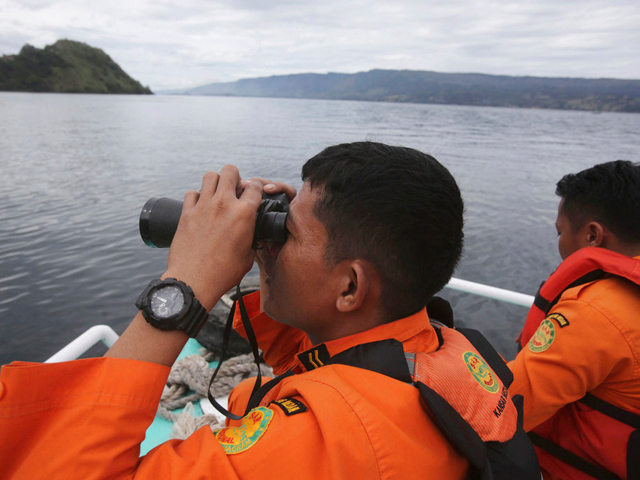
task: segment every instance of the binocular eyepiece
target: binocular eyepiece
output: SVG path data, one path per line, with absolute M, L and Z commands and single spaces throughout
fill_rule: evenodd
M 166 248 L 170 246 L 176 231 L 182 211 L 183 202 L 165 197 L 153 197 L 146 202 L 141 211 L 139 222 L 139 229 L 142 239 L 147 246 L 159 248 Z M 253 245 L 255 249 L 258 241 L 264 240 L 282 243 L 286 240 L 287 231 L 285 225 L 289 207 L 289 201 L 285 193 L 271 195 L 263 194 L 263 198 L 257 213 Z

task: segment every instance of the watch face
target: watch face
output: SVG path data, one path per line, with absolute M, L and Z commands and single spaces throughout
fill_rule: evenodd
M 150 306 L 153 313 L 160 318 L 169 318 L 181 312 L 184 307 L 184 296 L 182 290 L 176 286 L 166 286 L 151 293 L 151 297 Z

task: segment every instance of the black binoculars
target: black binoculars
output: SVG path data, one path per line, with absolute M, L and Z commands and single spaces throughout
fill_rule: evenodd
M 147 246 L 159 248 L 165 248 L 170 246 L 176 231 L 182 211 L 183 202 L 165 197 L 153 197 L 146 202 L 140 214 L 139 225 L 140 235 Z M 257 213 L 253 245 L 255 249 L 258 241 L 264 240 L 282 243 L 286 240 L 287 231 L 285 225 L 289 207 L 289 201 L 285 193 L 271 195 L 263 194 L 263 198 Z

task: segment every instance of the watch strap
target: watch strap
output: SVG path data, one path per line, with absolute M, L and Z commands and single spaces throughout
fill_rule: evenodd
M 206 310 L 194 296 L 191 307 L 180 323 L 177 328 L 185 332 L 189 337 L 194 338 L 196 337 L 208 318 L 208 314 Z

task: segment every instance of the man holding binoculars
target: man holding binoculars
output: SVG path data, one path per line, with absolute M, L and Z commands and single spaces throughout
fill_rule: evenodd
M 165 273 L 141 294 L 137 303 L 141 311 L 105 357 L 45 366 L 18 362 L 3 368 L 1 380 L 7 384 L 5 399 L 0 401 L 0 428 L 18 433 L 13 444 L 1 446 L 0 462 L 12 478 L 231 478 L 463 478 L 486 471 L 489 460 L 484 443 L 517 447 L 501 458 L 514 469 L 512 478 L 539 478 L 533 452 L 517 422 L 517 411 L 507 394 L 506 384 L 486 363 L 480 351 L 455 330 L 431 325 L 424 305 L 448 282 L 462 252 L 463 203 L 456 182 L 444 166 L 417 150 L 368 142 L 331 146 L 308 161 L 302 169 L 303 186 L 298 195 L 292 186 L 260 180 L 243 181 L 233 165 L 205 174 L 200 191 L 187 192 Z M 252 393 L 242 384 L 230 395 L 230 411 L 246 412 L 217 432 L 205 426 L 184 441 L 169 440 L 138 460 L 139 445 L 153 417 L 170 368 L 189 336 L 196 335 L 207 311 L 250 270 L 255 260 L 260 267 L 261 291 L 244 298 L 251 325 L 237 320 L 233 326 L 245 335 L 252 326 L 259 345 L 278 378 Z M 257 213 L 264 194 L 285 193 L 291 202 L 286 219 L 286 242 L 263 241 L 257 250 L 252 248 Z

